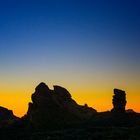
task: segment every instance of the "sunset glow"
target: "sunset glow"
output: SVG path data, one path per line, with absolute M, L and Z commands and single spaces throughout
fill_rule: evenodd
M 101 6 L 100 2 L 92 0 L 76 0 L 60 1 L 56 0 L 52 1 L 38 1 L 34 0 L 28 1 L 21 1 L 14 0 L 7 2 L 0 2 L 0 74 L 0 105 L 14 111 L 14 114 L 20 117 L 26 114 L 28 108 L 28 104 L 31 100 L 31 95 L 34 91 L 36 86 L 41 82 L 45 82 L 52 90 L 54 85 L 59 85 L 66 88 L 77 102 L 82 105 L 86 103 L 97 110 L 98 112 L 110 110 L 112 109 L 112 103 L 113 89 L 118 88 L 126 91 L 127 99 L 127 109 L 132 109 L 135 111 L 140 112 L 140 62 L 140 15 L 139 2 L 125 1 L 103 1 Z

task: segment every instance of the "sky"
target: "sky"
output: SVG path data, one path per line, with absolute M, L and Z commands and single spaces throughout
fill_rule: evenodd
M 41 82 L 45 82 L 52 90 L 54 85 L 59 85 L 68 89 L 72 96 L 78 103 L 83 105 L 86 103 L 100 112 L 112 109 L 112 103 L 113 89 L 117 88 L 125 90 L 127 95 L 127 109 L 131 108 L 140 113 L 139 103 L 140 97 L 140 8 L 140 4 L 139 0 L 67 0 L 25 0 L 21 1 L 17 0 L 6 0 L 4 1 L 0 1 L 0 105 L 13 111 L 16 116 L 22 116 L 27 112 L 28 104 L 31 101 L 30 97 L 36 86 Z

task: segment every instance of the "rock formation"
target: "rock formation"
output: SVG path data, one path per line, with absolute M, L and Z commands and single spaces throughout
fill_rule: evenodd
M 12 110 L 8 110 L 7 108 L 1 107 L 0 108 L 0 121 L 13 119 L 16 118 L 14 115 Z
M 93 109 L 87 106 L 88 105 L 82 106 L 78 105 L 71 97 L 71 95 L 65 88 L 58 86 L 54 86 L 54 90 L 50 90 L 46 84 L 45 83 L 41 83 L 36 87 L 35 91 L 36 92 L 32 94 L 32 103 L 29 103 L 29 109 L 28 107 L 27 117 L 34 126 L 37 127 L 43 126 L 46 127 L 53 126 L 54 128 L 54 124 L 56 126 L 62 125 L 61 126 L 68 124 L 70 124 L 84 121 L 90 119 L 96 112 L 97 111 Z
M 1 128 L 4 124 L 6 126 L 11 124 L 17 120 L 18 120 L 18 117 L 14 116 L 13 112 L 11 111 L 13 110 L 8 110 L 7 108 L 1 107 L 0 108 L 0 126 Z
M 125 91 L 120 90 L 118 89 L 114 89 L 114 93 L 113 100 L 112 101 L 114 109 L 113 107 L 112 112 L 120 113 L 124 113 L 125 111 L 125 107 L 127 102 L 126 99 L 126 95 Z

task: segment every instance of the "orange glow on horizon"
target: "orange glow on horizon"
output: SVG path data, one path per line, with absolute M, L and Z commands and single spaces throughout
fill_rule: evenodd
M 88 106 L 92 107 L 98 111 L 98 112 L 107 111 L 111 110 L 112 108 L 112 100 L 113 90 L 110 90 L 110 92 L 106 94 L 101 90 L 92 91 L 90 90 L 86 91 L 78 90 L 74 90 L 69 92 L 71 93 L 73 99 L 79 104 L 81 105 L 88 104 Z M 23 93 L 19 91 L 13 92 L 11 93 L 0 94 L 0 106 L 2 106 L 8 108 L 9 110 L 13 110 L 13 112 L 16 116 L 21 117 L 26 114 L 28 108 L 28 104 L 31 100 L 31 94 L 35 91 L 32 91 L 31 88 L 28 92 L 24 93 Z M 127 93 L 126 92 L 127 96 L 127 104 L 126 109 L 132 109 L 137 112 L 140 112 L 139 105 L 138 106 L 139 101 L 137 97 L 133 98 L 135 97 L 131 94 Z M 2 92 L 4 93 L 4 91 Z M 29 92 L 31 93 L 28 93 Z

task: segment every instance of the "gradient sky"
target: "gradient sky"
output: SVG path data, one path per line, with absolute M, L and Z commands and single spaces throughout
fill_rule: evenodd
M 104 111 L 109 110 L 113 107 L 111 102 L 113 93 L 113 88 L 119 88 L 125 90 L 127 94 L 127 108 L 133 108 L 135 111 L 140 112 L 140 47 L 140 4 L 139 0 L 58 0 L 9 0 L 0 1 L 0 105 L 12 110 L 13 110 L 16 115 L 21 116 L 26 113 L 31 94 L 34 92 L 34 88 L 42 81 L 49 85 L 51 89 L 57 84 L 66 88 L 69 90 L 75 100 L 80 104 L 84 104 L 86 103 L 99 111 Z

